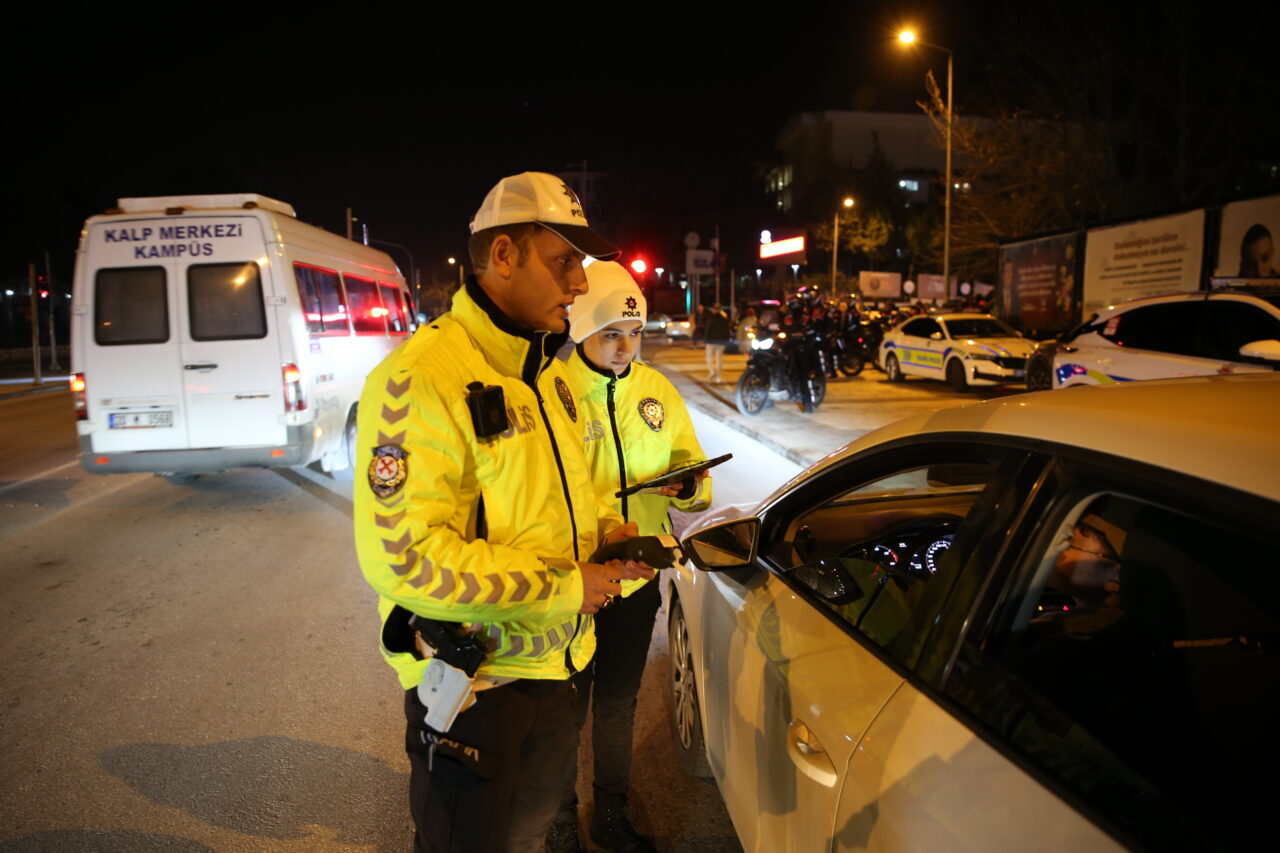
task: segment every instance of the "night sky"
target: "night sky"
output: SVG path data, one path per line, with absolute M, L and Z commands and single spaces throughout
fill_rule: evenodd
M 1 270 L 9 283 L 47 249 L 68 274 L 81 221 L 125 196 L 253 191 L 292 203 L 303 220 L 341 233 L 348 205 L 374 237 L 411 248 L 426 280 L 447 275 L 446 256 L 464 254 L 468 221 L 488 188 L 501 176 L 529 169 L 561 172 L 582 167 L 608 174 L 612 240 L 676 266 L 684 232 L 711 230 L 755 205 L 767 217 L 759 176 L 777 160 L 773 142 L 790 114 L 825 109 L 917 111 L 927 59 L 945 80 L 942 54 L 903 52 L 892 40 L 899 22 L 914 21 L 925 38 L 955 50 L 957 108 L 983 100 L 985 76 L 999 52 L 981 38 L 993 31 L 988 4 L 933 1 L 776 4 L 763 14 L 694 4 L 501 5 L 461 12 L 442 4 L 350 4 L 339 14 L 311 5 L 283 14 L 264 4 L 105 4 L 62 8 L 28 26 L 7 28 L 3 53 L 10 159 Z M 724 234 L 727 249 L 746 255 L 753 234 Z M 1133 3 L 1135 23 L 1165 4 Z M 391 253 L 408 274 L 404 254 Z

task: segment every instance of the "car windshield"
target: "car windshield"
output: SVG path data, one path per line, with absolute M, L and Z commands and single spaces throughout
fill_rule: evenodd
M 971 338 L 1010 337 L 1017 337 L 1018 333 L 1001 320 L 993 317 L 977 317 L 973 318 L 955 319 L 946 320 L 945 324 L 952 339 Z

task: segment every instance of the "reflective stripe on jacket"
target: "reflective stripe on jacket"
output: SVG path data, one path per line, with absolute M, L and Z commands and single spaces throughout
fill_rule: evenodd
M 583 598 L 582 578 L 572 561 L 586 559 L 597 547 L 600 531 L 621 522 L 611 511 L 598 509 L 579 437 L 579 416 L 567 387 L 564 362 L 549 352 L 566 337 L 519 328 L 498 309 L 473 279 L 454 296 L 450 312 L 416 332 L 369 375 L 360 402 L 353 506 L 357 552 L 364 576 L 380 597 L 379 608 L 384 624 L 395 605 L 430 618 L 471 624 L 490 639 L 482 674 L 563 680 L 590 660 L 595 644 L 592 619 L 578 614 Z M 501 387 L 508 425 L 492 438 L 479 439 L 467 401 L 469 384 Z M 406 689 L 419 683 L 426 663 L 407 653 L 390 651 L 382 649 Z
M 620 499 L 614 496 L 620 489 L 652 478 L 680 466 L 706 459 L 694 432 L 686 407 L 676 388 L 660 372 L 640 362 L 633 362 L 623 376 L 615 376 L 612 371 L 598 369 L 585 360 L 579 345 L 567 363 L 581 410 L 581 434 L 599 502 L 608 504 L 628 521 L 636 521 L 641 535 L 671 533 L 670 507 L 690 513 L 706 509 L 711 503 L 711 476 L 704 478 L 692 498 L 679 500 L 662 495 L 639 493 Z M 623 581 L 623 595 L 628 595 L 647 581 Z

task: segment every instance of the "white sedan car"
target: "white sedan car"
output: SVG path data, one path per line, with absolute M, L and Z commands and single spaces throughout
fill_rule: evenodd
M 745 851 L 964 850 L 1267 849 L 1273 842 L 1273 813 L 1280 791 L 1275 720 L 1280 718 L 1280 583 L 1273 568 L 1275 531 L 1280 527 L 1280 374 L 1147 382 L 1014 397 L 921 415 L 867 435 L 793 479 L 755 509 L 723 512 L 684 540 L 691 562 L 674 570 L 668 597 L 672 726 L 686 767 L 714 775 Z
M 956 391 L 964 391 L 972 386 L 993 385 L 1020 382 L 1024 379 L 1026 359 L 1035 344 L 1023 337 L 1003 321 L 991 315 L 967 313 L 951 313 L 912 317 L 887 332 L 880 346 L 879 361 L 890 381 L 901 382 L 909 375 L 946 380 Z
M 1184 376 L 1271 371 L 1280 368 L 1280 288 L 1255 287 L 1175 294 L 1134 299 L 1104 309 L 1055 344 L 1043 344 L 1028 364 L 1028 386 L 1034 390 Z

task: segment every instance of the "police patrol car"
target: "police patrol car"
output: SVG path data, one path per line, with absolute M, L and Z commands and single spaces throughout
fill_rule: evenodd
M 255 193 L 119 199 L 117 208 L 86 220 L 77 257 L 72 314 L 72 366 L 82 466 L 93 473 L 154 471 L 177 480 L 236 467 L 299 466 L 319 460 L 327 471 L 349 466 L 357 404 L 366 374 L 413 330 L 408 286 L 387 254 L 298 221 L 291 205 Z
M 910 318 L 886 333 L 879 351 L 880 363 L 891 382 L 902 382 L 908 375 L 945 380 L 957 391 L 964 391 L 973 386 L 986 386 L 1023 381 L 1026 360 L 1034 345 L 1001 320 L 991 315 L 966 313 L 949 313 Z
M 1034 390 L 1174 377 L 1269 371 L 1280 367 L 1280 288 L 1251 288 L 1194 292 L 1134 299 L 1105 308 L 1058 342 L 1042 343 L 1028 364 L 1028 386 Z

